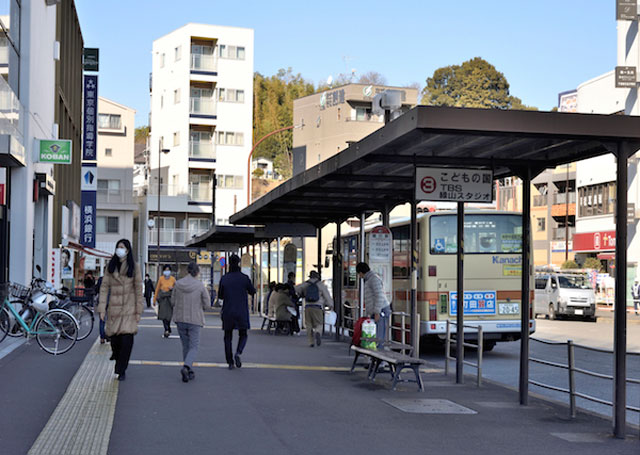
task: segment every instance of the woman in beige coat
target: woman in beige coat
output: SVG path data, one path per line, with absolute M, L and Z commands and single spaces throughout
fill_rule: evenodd
M 194 262 L 190 262 L 187 269 L 188 275 L 177 281 L 172 291 L 171 304 L 173 311 L 173 320 L 177 326 L 183 349 L 183 358 L 184 364 L 181 370 L 182 380 L 184 382 L 194 379 L 195 375 L 192 369 L 193 362 L 197 354 L 200 336 L 200 331 L 205 322 L 204 311 L 210 304 L 210 297 L 202 282 L 197 278 L 199 274 L 199 266 Z
M 113 352 L 112 359 L 116 361 L 115 368 L 115 373 L 120 381 L 124 380 L 133 344 L 134 336 L 137 332 L 140 319 L 143 309 L 142 279 L 139 267 L 134 261 L 131 244 L 126 238 L 117 242 L 115 254 L 110 261 L 100 289 L 99 303 L 97 311 L 101 320 L 106 320 L 105 330 L 107 337 L 110 337 Z

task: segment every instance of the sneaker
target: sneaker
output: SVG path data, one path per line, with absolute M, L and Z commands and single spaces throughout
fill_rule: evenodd
M 114 361 L 112 360 L 116 360 L 115 353 L 112 353 L 109 360 Z
M 170 333 L 169 331 L 165 331 L 163 336 L 165 337 L 163 338 L 168 338 Z
M 125 374 L 126 373 L 122 373 L 118 375 L 118 381 L 124 381 L 126 379 Z
M 321 337 L 320 333 L 317 333 L 317 332 L 313 335 L 315 336 L 315 340 L 316 346 L 320 346 L 321 344 Z
M 235 369 L 234 368 L 234 364 L 233 363 L 229 363 L 228 365 L 228 369 L 231 370 Z
M 236 354 L 234 358 L 235 364 L 235 365 L 237 368 L 241 368 L 242 364 L 241 359 L 239 354 Z
M 193 380 L 195 378 L 195 374 L 193 370 L 189 368 L 188 373 L 188 378 L 189 380 Z
M 106 342 L 104 338 L 101 338 L 100 340 L 100 344 L 105 344 L 105 342 Z
M 186 366 L 181 367 L 181 371 L 182 381 L 185 383 L 189 381 L 189 374 L 188 370 Z

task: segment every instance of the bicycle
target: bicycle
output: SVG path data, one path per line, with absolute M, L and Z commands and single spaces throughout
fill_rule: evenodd
M 82 302 L 73 300 L 68 289 L 63 287 L 61 290 L 54 293 L 57 300 L 52 303 L 54 307 L 69 311 L 77 320 L 79 327 L 78 340 L 82 340 L 88 337 L 92 332 L 95 322 L 94 311 L 86 304 Z
M 5 296 L 2 300 L 2 305 L 0 309 L 0 343 L 7 336 L 12 318 L 20 325 L 22 331 L 27 338 L 34 337 L 42 350 L 53 355 L 59 355 L 67 352 L 74 346 L 77 340 L 79 329 L 78 324 L 73 315 L 65 310 L 57 308 L 50 310 L 42 305 L 26 304 L 36 315 L 30 323 L 26 322 L 10 303 L 9 299 Z

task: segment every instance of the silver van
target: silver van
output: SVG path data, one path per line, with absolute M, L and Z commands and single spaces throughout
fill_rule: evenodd
M 575 316 L 596 322 L 596 313 L 595 292 L 587 275 L 579 273 L 542 273 L 536 274 L 535 281 L 534 316 L 543 315 L 550 319 L 557 319 L 562 316 Z

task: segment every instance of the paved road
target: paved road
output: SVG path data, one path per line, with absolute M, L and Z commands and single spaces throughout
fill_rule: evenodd
M 575 344 L 602 349 L 613 350 L 613 322 L 611 313 L 600 311 L 597 323 L 574 320 L 562 320 L 552 321 L 544 319 L 537 319 L 537 330 L 533 337 L 537 339 L 565 343 L 570 338 Z M 483 377 L 514 388 L 518 387 L 519 375 L 520 342 L 497 343 L 493 351 L 483 354 Z M 627 378 L 640 379 L 640 353 L 640 337 L 640 318 L 629 314 L 627 337 Z M 612 354 L 596 352 L 578 347 L 575 350 L 576 367 L 612 376 L 614 359 Z M 612 402 L 613 389 L 612 381 L 576 374 L 576 387 L 579 392 Z M 530 362 L 530 379 L 557 387 L 568 388 L 568 371 Z M 563 364 L 567 364 L 567 345 L 550 345 L 530 340 L 530 357 Z M 609 416 L 612 412 L 611 407 L 578 398 L 577 403 L 578 407 Z M 530 391 L 568 404 L 568 394 L 554 391 L 531 385 Z M 627 384 L 627 405 L 640 407 L 640 386 L 633 384 Z M 444 368 L 443 351 L 434 351 L 423 357 L 442 368 Z M 637 412 L 627 411 L 627 421 L 637 426 L 640 422 L 640 416 Z M 466 354 L 471 361 L 476 361 L 476 353 L 470 349 Z M 465 367 L 465 373 L 475 373 L 471 367 Z

